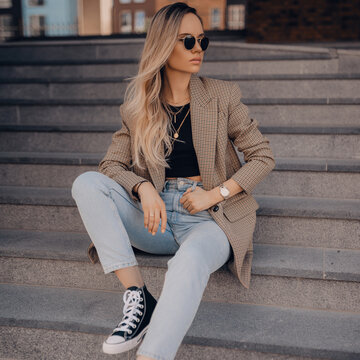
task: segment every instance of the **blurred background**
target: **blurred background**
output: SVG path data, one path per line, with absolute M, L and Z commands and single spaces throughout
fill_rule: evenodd
M 288 42 L 360 40 L 360 8 L 358 0 L 321 0 L 315 1 L 301 0 L 194 0 L 185 2 L 197 9 L 204 22 L 205 29 L 212 38 L 233 38 L 247 42 Z M 53 39 L 65 37 L 145 37 L 148 25 L 153 15 L 162 7 L 176 1 L 155 0 L 0 0 L 0 41 L 9 41 L 39 38 Z

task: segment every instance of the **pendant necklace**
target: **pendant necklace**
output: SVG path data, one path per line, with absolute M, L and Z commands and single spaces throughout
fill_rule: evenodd
M 185 116 L 177 130 L 176 130 L 174 134 L 174 138 L 177 139 L 179 136 L 179 131 L 181 127 L 188 115 L 190 111 L 190 108 L 189 108 Z

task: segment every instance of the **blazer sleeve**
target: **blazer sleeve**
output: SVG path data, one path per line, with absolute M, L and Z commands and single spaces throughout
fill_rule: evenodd
M 255 118 L 250 118 L 248 107 L 241 102 L 241 91 L 238 83 L 233 83 L 233 87 L 229 105 L 228 131 L 228 135 L 238 150 L 244 154 L 245 164 L 230 177 L 241 186 L 247 194 L 251 194 L 256 185 L 264 179 L 272 170 L 275 166 L 275 160 L 267 138 L 261 134 L 258 128 L 258 122 Z
M 131 153 L 131 137 L 129 129 L 126 123 L 125 116 L 123 116 L 121 105 L 120 110 L 122 121 L 122 127 L 112 135 L 112 141 L 104 157 L 100 162 L 98 166 L 99 172 L 111 178 L 124 187 L 133 200 L 141 200 L 132 192 L 132 188 L 139 182 L 143 180 L 148 180 L 134 173 L 130 168 L 132 158 Z

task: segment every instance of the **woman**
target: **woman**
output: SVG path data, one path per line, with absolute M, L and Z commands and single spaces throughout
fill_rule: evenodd
M 100 261 L 105 273 L 114 272 L 126 289 L 124 296 L 123 318 L 103 344 L 103 352 L 113 354 L 128 351 L 142 342 L 136 354 L 138 359 L 173 360 L 195 316 L 210 275 L 226 263 L 244 286 L 249 287 L 252 252 L 252 235 L 255 227 L 257 203 L 250 192 L 276 165 L 268 141 L 257 129 L 257 121 L 248 117 L 247 107 L 240 101 L 241 93 L 237 83 L 194 75 L 199 71 L 208 42 L 203 29 L 203 24 L 195 9 L 180 2 L 164 7 L 155 14 L 149 28 L 139 66 L 139 71 L 126 90 L 124 103 L 120 107 L 122 126 L 113 136 L 111 145 L 99 166 L 99 172 L 89 171 L 78 176 L 72 185 L 72 194 L 92 242 L 88 250 L 92 262 Z M 176 254 L 169 260 L 163 288 L 158 301 L 150 294 L 141 276 L 132 247 L 154 254 Z M 246 163 L 243 167 L 231 142 L 243 153 Z

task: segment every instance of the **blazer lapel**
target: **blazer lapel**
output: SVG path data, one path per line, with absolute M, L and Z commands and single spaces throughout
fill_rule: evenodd
M 193 143 L 197 157 L 200 173 L 205 190 L 209 190 L 213 188 L 213 178 L 215 158 L 218 116 L 217 105 L 217 98 L 211 98 L 202 81 L 196 74 L 191 74 L 189 85 L 190 91 L 190 110 L 192 133 Z M 154 168 L 148 166 L 148 170 L 153 182 L 154 186 L 159 192 L 162 191 L 165 180 L 165 167 L 158 167 Z M 164 156 L 164 149 L 162 146 L 160 155 Z

